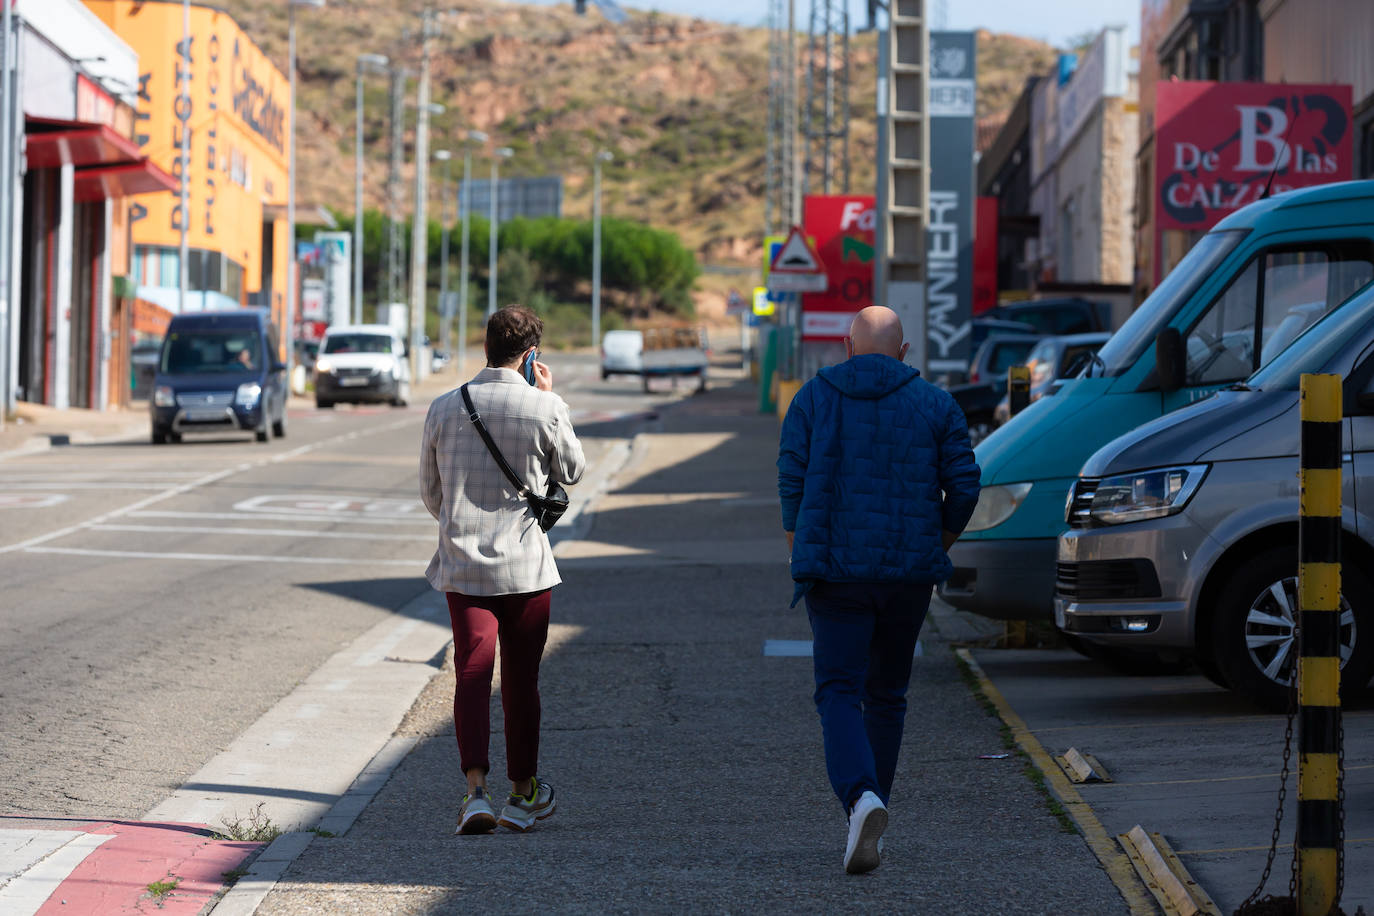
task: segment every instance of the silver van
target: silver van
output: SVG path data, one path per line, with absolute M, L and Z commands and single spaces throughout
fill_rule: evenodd
M 1070 528 L 1058 541 L 1055 614 L 1058 628 L 1089 651 L 1138 659 L 1142 652 L 1191 657 L 1213 681 L 1272 706 L 1285 702 L 1298 655 L 1295 637 L 1300 425 L 1299 390 L 1301 373 L 1335 373 L 1344 378 L 1343 469 L 1343 577 L 1340 648 L 1345 689 L 1362 690 L 1374 672 L 1374 375 L 1374 287 L 1370 287 L 1305 331 L 1291 346 L 1246 381 L 1114 439 L 1089 458 L 1068 496 L 1065 516 Z

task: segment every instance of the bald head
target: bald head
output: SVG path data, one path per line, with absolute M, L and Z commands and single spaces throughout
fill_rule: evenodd
M 900 360 L 904 357 L 906 349 L 902 327 L 899 317 L 891 309 L 881 306 L 871 306 L 861 310 L 855 317 L 850 328 L 850 355 L 881 354 Z

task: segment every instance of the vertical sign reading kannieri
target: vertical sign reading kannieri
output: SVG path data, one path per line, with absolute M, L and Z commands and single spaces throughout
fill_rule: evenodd
M 930 155 L 931 167 L 929 213 L 927 228 L 927 369 L 931 374 L 968 371 L 972 310 L 974 184 L 973 171 L 976 59 L 976 38 L 973 32 L 930 32 Z

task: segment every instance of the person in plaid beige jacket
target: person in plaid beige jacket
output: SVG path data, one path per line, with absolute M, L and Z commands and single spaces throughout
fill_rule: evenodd
M 420 498 L 439 523 L 439 544 L 427 571 L 428 582 L 447 597 L 454 637 L 457 682 L 454 705 L 455 731 L 468 791 L 462 800 L 457 833 L 491 833 L 497 825 L 524 832 L 555 811 L 554 790 L 537 776 L 541 708 L 537 679 L 549 625 L 552 588 L 561 582 L 548 538 L 528 505 L 500 469 L 470 419 L 458 388 L 432 402 L 425 422 L 420 461 Z M 543 323 L 530 309 L 511 305 L 496 312 L 488 322 L 485 346 L 488 364 L 467 385 L 476 412 L 516 474 L 532 492 L 545 493 L 551 480 L 568 486 L 579 482 L 586 462 L 566 404 L 553 390 L 552 372 L 538 359 Z M 513 787 L 498 819 L 487 792 L 490 695 L 497 643 L 500 647 L 508 774 Z

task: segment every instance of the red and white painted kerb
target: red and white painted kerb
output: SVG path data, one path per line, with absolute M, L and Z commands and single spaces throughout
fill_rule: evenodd
M 0 817 L 0 912 L 10 916 L 75 916 L 157 912 L 171 916 L 199 913 L 226 885 L 226 874 L 237 870 L 262 844 L 213 839 L 213 831 L 206 825 L 164 822 L 43 820 Z M 176 884 L 172 889 L 154 899 L 149 884 Z

